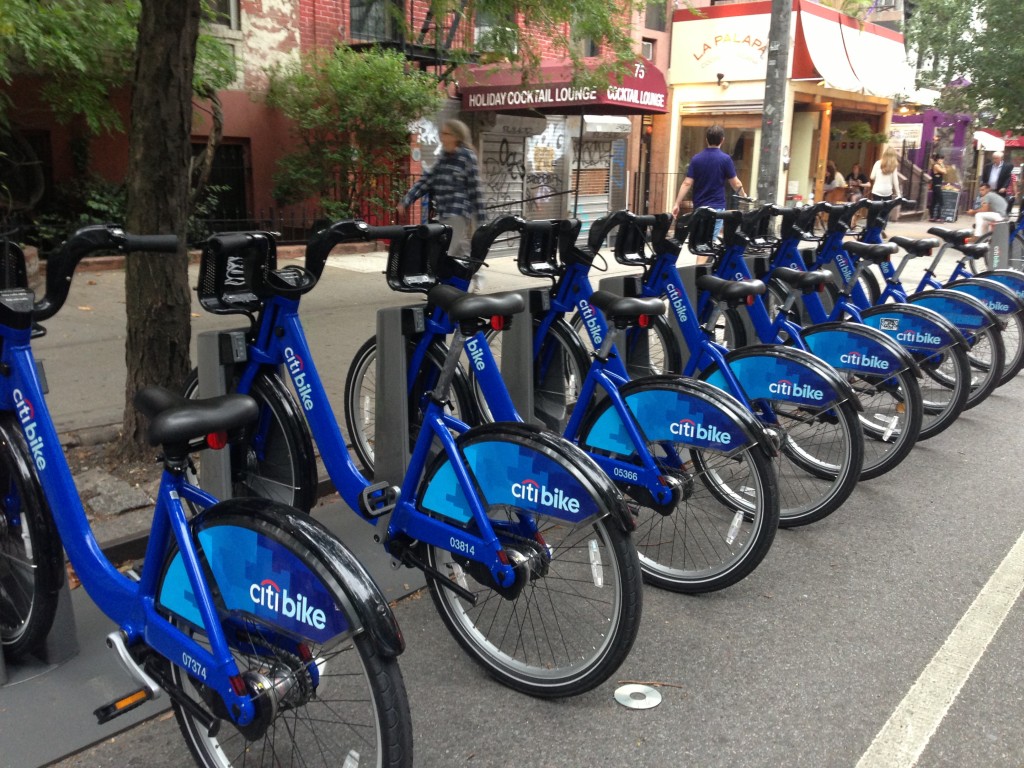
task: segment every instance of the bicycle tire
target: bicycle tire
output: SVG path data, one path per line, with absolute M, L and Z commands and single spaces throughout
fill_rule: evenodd
M 986 292 L 998 294 L 1006 306 L 995 309 L 991 303 L 986 303 L 1005 324 L 1000 332 L 1004 348 L 1004 360 L 1003 369 L 996 386 L 1003 386 L 1015 377 L 1024 367 L 1024 303 L 1011 288 L 996 281 L 978 278 L 974 279 L 986 283 Z M 974 295 L 984 302 L 980 295 L 973 294 L 970 285 L 976 281 L 972 280 L 965 283 L 956 281 L 943 287 L 953 290 L 964 290 L 967 295 Z
M 653 316 L 649 328 L 634 327 L 627 330 L 626 361 L 627 371 L 631 379 L 637 379 L 652 375 L 681 374 L 683 366 L 683 357 L 680 343 L 667 316 Z
M 248 394 L 256 400 L 260 408 L 260 417 L 255 425 L 247 429 L 244 438 L 231 446 L 230 457 L 233 496 L 267 498 L 308 512 L 317 501 L 317 475 L 315 453 L 309 429 L 301 410 L 291 393 L 277 375 L 268 371 L 261 371 L 254 379 Z M 198 371 L 193 369 L 182 392 L 188 398 L 198 398 Z M 237 372 L 229 386 L 229 392 L 237 391 Z
M 853 404 L 847 401 L 830 404 L 827 408 L 811 409 L 803 405 L 774 400 L 766 403 L 761 416 L 769 409 L 775 416 L 774 427 L 780 431 L 780 460 L 778 465 L 780 496 L 780 527 L 786 528 L 806 525 L 823 519 L 839 508 L 849 497 L 859 480 L 863 464 L 864 442 L 858 414 Z
M 231 619 L 239 631 L 230 645 L 243 678 L 250 682 L 270 681 L 276 691 L 284 691 L 262 733 L 245 735 L 225 718 L 214 737 L 190 709 L 172 698 L 171 703 L 179 728 L 197 765 L 215 767 L 294 764 L 337 767 L 342 762 L 390 768 L 410 768 L 413 764 L 412 722 L 403 678 L 395 656 L 382 650 L 366 628 L 345 634 L 320 645 L 308 638 L 296 639 L 290 632 L 239 611 L 230 611 Z M 276 505 L 250 515 L 227 513 L 220 517 L 207 517 L 207 521 L 255 530 L 276 542 L 310 570 L 350 620 L 350 601 L 341 585 L 336 560 L 297 534 L 288 521 L 288 510 Z M 162 661 L 172 683 L 201 705 L 221 702 L 179 666 Z M 202 643 L 202 634 L 195 624 L 170 614 L 168 618 Z M 316 682 L 295 650 L 300 642 L 317 667 Z M 303 515 L 308 526 L 323 527 Z M 216 515 L 216 506 L 206 513 Z
M 858 418 L 865 436 L 865 454 L 860 479 L 874 479 L 894 469 L 908 456 L 919 437 L 924 418 L 923 398 L 918 380 L 910 370 L 905 370 L 886 376 L 848 373 L 848 379 L 863 407 Z
M 492 677 L 513 689 L 542 699 L 579 695 L 605 682 L 625 660 L 638 633 L 642 602 L 642 580 L 637 553 L 621 521 L 628 515 L 620 494 L 592 460 L 579 449 L 551 433 L 516 424 L 494 424 L 463 434 L 457 440 L 462 451 L 484 431 L 503 428 L 519 438 L 508 438 L 510 442 L 525 441 L 541 446 L 546 457 L 559 463 L 565 472 L 585 480 L 602 515 L 572 526 L 563 518 L 533 516 L 539 530 L 540 540 L 502 540 L 506 551 L 515 549 L 527 556 L 532 573 L 515 597 L 502 597 L 484 575 L 475 579 L 468 562 L 447 550 L 425 544 L 426 561 L 430 567 L 474 593 L 477 598 L 474 606 L 427 573 L 429 591 L 443 623 L 463 649 Z M 508 505 L 489 505 L 488 516 L 499 523 L 519 518 L 521 511 Z M 448 459 L 441 454 L 425 476 L 418 499 Z
M 685 489 L 672 510 L 654 509 L 643 501 L 643 490 L 624 482 L 617 483 L 630 500 L 628 504 L 637 522 L 633 537 L 645 582 L 675 592 L 697 594 L 726 588 L 740 581 L 754 571 L 769 551 L 779 524 L 779 505 L 775 471 L 770 458 L 759 444 L 752 443 L 738 451 L 701 449 L 679 443 L 648 445 L 653 455 L 661 455 L 665 473 L 676 476 Z M 580 444 L 587 447 L 592 429 L 613 405 L 606 397 L 587 412 L 580 433 Z M 620 391 L 624 398 L 656 388 L 673 387 L 681 384 L 638 380 L 625 385 Z M 664 462 L 670 450 L 676 452 L 680 462 Z M 664 427 L 648 429 L 637 419 L 642 435 Z M 640 461 L 635 454 L 621 459 Z M 683 470 L 675 468 L 681 462 Z
M 31 454 L 13 414 L 0 414 L 0 545 L 0 642 L 5 656 L 14 661 L 39 648 L 51 629 L 64 577 L 63 549 L 53 518 L 33 466 L 27 458 Z
M 374 334 L 357 351 L 347 373 L 344 392 L 344 417 L 348 438 L 357 457 L 362 464 L 367 475 L 372 478 L 374 470 L 374 447 L 376 424 L 376 396 L 377 390 L 376 357 L 377 340 Z M 410 437 L 410 446 L 414 445 L 422 420 L 422 414 L 419 406 L 425 393 L 432 387 L 444 363 L 447 350 L 439 340 L 429 346 L 425 360 L 429 367 L 417 376 L 408 400 Z M 461 367 L 453 379 L 446 408 L 451 415 L 467 423 L 474 422 L 476 412 L 472 387 Z M 410 341 L 407 348 L 410 355 L 415 346 L 415 342 Z
M 935 294 L 941 293 L 956 300 L 958 304 L 976 308 L 992 317 L 992 323 L 979 329 L 960 328 L 969 343 L 969 347 L 966 351 L 971 370 L 970 389 L 964 410 L 969 410 L 979 405 L 989 397 L 997 386 L 1004 367 L 1005 352 L 1001 336 L 1001 330 L 992 313 L 978 300 L 973 297 L 946 290 L 920 292 L 909 297 L 907 303 L 928 305 Z M 941 371 L 934 371 L 937 376 Z

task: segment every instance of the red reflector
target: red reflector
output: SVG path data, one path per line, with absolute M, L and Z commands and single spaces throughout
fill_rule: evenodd
M 300 643 L 297 647 L 297 654 L 302 661 L 305 662 L 312 660 L 312 654 L 308 646 L 304 643 Z
M 239 675 L 231 677 L 229 680 L 233 691 L 237 696 L 242 696 L 247 694 L 247 688 L 244 679 Z
M 754 296 L 751 295 L 746 297 L 746 304 L 751 307 L 754 303 Z
M 500 331 L 505 329 L 507 323 L 507 319 L 503 316 L 492 316 L 490 323 L 492 328 L 497 331 Z
M 816 286 L 816 291 L 820 293 L 825 291 L 825 284 L 823 283 Z
M 648 328 L 651 324 L 650 316 L 644 315 L 640 315 L 638 318 L 638 325 L 642 328 Z
M 207 447 L 214 450 L 222 449 L 228 445 L 227 432 L 219 432 L 209 433 L 206 438 Z
M 507 554 L 503 549 L 498 552 L 498 558 L 500 562 L 504 565 L 509 565 L 509 560 Z

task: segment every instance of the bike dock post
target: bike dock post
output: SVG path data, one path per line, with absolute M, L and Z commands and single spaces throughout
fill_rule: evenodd
M 533 377 L 523 375 L 523 371 L 533 371 L 533 335 L 534 331 L 532 317 L 550 310 L 550 288 L 533 288 L 520 291 L 526 303 L 526 311 L 512 320 L 510 328 L 503 332 L 501 350 L 501 372 L 513 404 L 520 415 L 527 423 L 542 424 L 542 420 L 536 416 L 533 383 Z
M 68 582 L 66 575 L 59 590 L 57 607 L 52 626 L 41 648 L 32 654 L 47 666 L 56 666 L 77 655 L 80 649 L 77 639 L 77 630 Z M 9 671 L 15 668 L 6 666 L 4 656 L 0 652 L 0 688 L 11 680 Z
M 1020 268 L 1021 264 L 1010 264 L 1010 221 L 1002 221 L 993 224 L 988 251 L 985 258 L 988 267 L 992 269 Z
M 197 341 L 198 393 L 201 398 L 216 397 L 227 393 L 233 366 L 247 360 L 245 328 L 222 331 L 209 331 L 198 334 Z M 217 498 L 223 500 L 233 497 L 230 464 L 230 452 L 225 450 L 203 450 L 201 456 L 202 472 L 200 478 L 200 487 Z
M 376 318 L 377 348 L 376 362 L 377 390 L 375 399 L 374 478 L 376 482 L 386 482 L 400 487 L 407 470 L 410 458 L 408 394 L 407 389 L 407 339 L 426 330 L 426 311 L 423 305 L 402 306 L 378 309 Z

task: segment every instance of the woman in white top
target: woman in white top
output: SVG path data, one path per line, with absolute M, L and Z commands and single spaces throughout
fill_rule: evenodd
M 897 169 L 898 161 L 895 149 L 891 146 L 887 146 L 882 155 L 881 159 L 875 162 L 869 177 L 871 196 L 872 200 L 889 200 L 900 196 L 899 181 Z

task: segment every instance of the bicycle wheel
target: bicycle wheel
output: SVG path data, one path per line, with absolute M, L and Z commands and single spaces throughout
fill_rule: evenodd
M 918 380 L 910 370 L 904 370 L 892 375 L 882 376 L 848 373 L 847 377 L 863 408 L 858 416 L 865 438 L 864 461 L 860 479 L 871 479 L 881 476 L 898 466 L 909 454 L 919 436 L 924 418 L 923 398 Z
M 376 336 L 371 336 L 356 353 L 347 373 L 344 394 L 344 415 L 347 434 L 354 451 L 371 478 L 373 474 L 376 421 L 376 396 L 378 387 L 376 363 L 377 347 Z M 415 378 L 408 402 L 409 414 L 410 446 L 414 443 L 422 421 L 421 403 L 424 395 L 433 388 L 445 360 L 446 350 L 440 342 L 435 342 L 428 348 L 422 369 Z M 475 414 L 472 387 L 461 369 L 456 372 L 446 406 L 448 413 L 461 421 L 472 423 Z M 415 342 L 409 341 L 408 352 L 410 356 L 415 348 Z
M 634 327 L 627 330 L 626 359 L 627 371 L 631 379 L 639 379 L 647 376 L 667 374 L 681 374 L 683 364 L 680 343 L 668 318 L 664 316 L 651 317 L 651 325 L 647 328 Z
M 488 513 L 509 559 L 523 566 L 516 590 L 497 590 L 488 572 L 460 555 L 435 546 L 425 546 L 428 566 L 476 595 L 472 604 L 428 574 L 427 581 L 431 596 L 444 624 L 464 650 L 493 677 L 513 689 L 538 697 L 551 698 L 581 694 L 601 684 L 621 665 L 631 649 L 639 628 L 642 599 L 642 580 L 636 551 L 620 520 L 629 512 L 611 507 L 624 501 L 594 462 L 578 449 L 550 433 L 536 432 L 525 441 L 505 440 L 541 450 L 547 460 L 556 460 L 562 469 L 593 488 L 591 498 L 604 515 L 576 525 L 555 516 L 542 516 L 505 504 L 489 504 Z M 490 469 L 487 476 L 476 474 L 477 483 L 484 484 L 483 499 L 515 468 Z M 508 533 L 526 519 L 535 522 L 538 534 L 531 539 Z M 434 476 L 447 464 L 447 457 L 439 456 L 421 487 L 426 490 Z M 481 427 L 487 440 L 487 430 L 511 427 L 526 436 L 528 428 L 518 424 Z M 460 447 L 466 450 L 481 432 L 469 432 L 459 438 Z
M 864 441 L 857 412 L 851 402 L 834 403 L 822 408 L 813 408 L 803 404 L 775 400 L 754 402 L 756 412 L 768 428 L 777 431 L 781 448 L 778 466 L 778 481 L 780 492 L 780 527 L 793 527 L 807 524 L 823 519 L 841 506 L 853 491 L 862 471 L 864 452 Z
M 0 563 L 0 638 L 5 656 L 14 660 L 38 648 L 50 630 L 56 610 L 59 590 L 63 582 L 63 550 L 52 516 L 32 466 L 25 457 L 31 455 L 12 414 L 3 414 L 0 418 Z
M 645 582 L 680 593 L 696 594 L 726 588 L 746 577 L 759 565 L 772 545 L 779 522 L 778 490 L 772 461 L 760 446 L 752 443 L 737 451 L 701 449 L 679 443 L 651 442 L 647 447 L 662 467 L 680 483 L 681 493 L 673 508 L 652 507 L 643 489 L 622 482 L 618 485 L 627 495 L 637 526 L 633 536 Z M 588 435 L 612 407 L 606 398 L 588 413 L 581 431 L 580 444 L 589 447 Z M 623 398 L 670 385 L 662 383 L 653 387 L 642 380 L 622 387 Z M 641 433 L 650 433 L 643 423 L 638 423 Z M 660 432 L 663 424 L 652 427 Z
M 260 416 L 256 424 L 247 429 L 246 436 L 230 449 L 233 497 L 254 497 L 267 498 L 308 512 L 316 502 L 317 488 L 316 460 L 311 436 L 301 410 L 289 391 L 274 373 L 262 372 L 254 378 L 249 394 L 260 405 Z M 182 395 L 189 398 L 198 398 L 198 371 L 193 370 L 186 382 Z M 237 391 L 237 375 L 229 385 L 229 391 Z
M 997 387 L 1002 370 L 1005 354 L 1000 331 L 997 327 L 987 327 L 974 332 L 968 336 L 969 348 L 966 353 L 970 372 L 970 388 L 964 410 L 968 410 L 982 403 Z M 952 381 L 946 377 L 946 368 L 938 368 L 929 372 L 945 386 L 952 386 Z
M 412 727 L 404 681 L 396 659 L 377 648 L 372 631 L 343 632 L 320 643 L 308 637 L 296 637 L 293 626 L 279 627 L 268 618 L 225 606 L 222 614 L 232 630 L 228 639 L 241 676 L 256 700 L 257 716 L 253 724 L 240 729 L 224 716 L 214 736 L 189 707 L 172 698 L 171 702 L 180 730 L 197 764 L 210 767 L 299 765 L 312 766 L 366 765 L 395 768 L 412 766 Z M 277 505 L 276 510 L 256 510 L 252 516 L 230 514 L 207 518 L 213 524 L 199 530 L 198 539 L 211 562 L 219 545 L 204 536 L 225 528 L 240 530 L 273 542 L 273 551 L 297 564 L 316 584 L 303 583 L 304 594 L 327 594 L 353 627 L 358 623 L 348 611 L 352 603 L 341 586 L 336 563 L 308 540 L 294 535 L 288 510 Z M 171 684 L 213 713 L 223 705 L 218 695 L 173 663 L 167 671 Z M 195 622 L 183 620 L 172 614 L 169 618 L 206 646 L 203 634 Z M 231 593 L 231 576 L 214 566 L 222 592 Z M 233 534 L 226 539 L 233 559 L 239 558 L 238 537 Z M 267 563 L 260 561 L 260 576 L 269 578 Z M 335 553 L 341 543 L 328 544 Z M 288 584 L 286 575 L 274 580 Z

